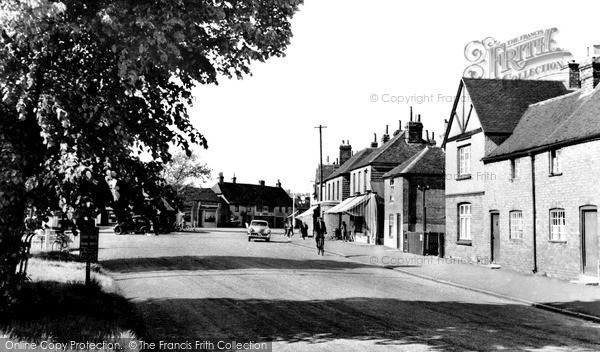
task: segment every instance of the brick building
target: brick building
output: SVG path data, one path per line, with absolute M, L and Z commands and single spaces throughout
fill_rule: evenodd
M 445 229 L 445 220 L 444 179 L 445 155 L 443 150 L 438 147 L 428 146 L 400 165 L 383 175 L 384 182 L 384 245 L 390 247 L 408 251 L 408 232 L 418 233 L 429 232 L 443 233 Z
M 491 234 L 486 229 L 491 221 L 491 214 L 487 212 L 484 198 L 486 187 L 498 181 L 498 174 L 486 173 L 482 159 L 486 157 L 499 145 L 509 138 L 523 114 L 529 105 L 565 94 L 567 90 L 562 82 L 554 81 L 540 81 L 485 79 L 473 79 L 463 78 L 460 82 L 458 92 L 453 105 L 442 145 L 446 153 L 445 202 L 446 220 L 445 253 L 448 257 L 471 258 L 475 261 L 487 261 L 494 260 L 492 247 Z
M 600 94 L 596 87 L 600 78 L 600 63 L 590 59 L 580 67 L 576 64 L 570 64 L 570 87 L 574 92 L 529 106 L 509 139 L 483 159 L 486 172 L 498 174 L 498 182 L 486 186 L 486 211 L 494 216 L 498 224 L 484 230 L 494 232 L 498 238 L 494 257 L 500 265 L 523 271 L 531 271 L 566 279 L 573 279 L 581 275 L 598 278 L 599 252 L 597 207 L 600 203 L 600 185 L 596 180 L 600 174 Z
M 182 210 L 183 214 L 183 221 L 192 227 L 215 227 L 227 224 L 223 222 L 218 222 L 219 218 L 218 214 L 222 212 L 222 208 L 227 206 L 225 202 L 219 197 L 216 194 L 212 189 L 208 188 L 186 187 L 182 192 L 181 197 L 183 201 L 183 206 Z
M 241 228 L 252 220 L 257 219 L 269 221 L 269 227 L 282 228 L 292 212 L 292 199 L 282 187 L 279 180 L 275 186 L 266 186 L 264 181 L 260 180 L 258 184 L 248 184 L 238 183 L 235 175 L 232 179 L 232 182 L 225 182 L 222 172 L 220 173 L 218 183 L 213 186 L 212 190 L 223 200 L 225 205 L 219 213 L 218 218 L 218 223 L 237 223 Z
M 338 172 L 332 174 L 326 181 L 335 192 L 329 193 L 330 201 L 338 204 L 324 211 L 326 224 L 334 228 L 339 228 L 342 222 L 346 222 L 348 230 L 354 230 L 356 241 L 374 244 L 383 244 L 384 234 L 384 209 L 383 205 L 384 189 L 384 182 L 383 175 L 420 152 L 427 146 L 435 144 L 434 140 L 429 138 L 429 132 L 423 139 L 423 125 L 420 120 L 420 116 L 413 121 L 411 108 L 411 116 L 405 130 L 398 129 L 390 138 L 387 126 L 379 147 L 376 137 L 369 148 L 363 149 L 341 166 Z
M 489 260 L 508 268 L 567 279 L 589 276 L 597 277 L 599 252 L 597 207 L 600 202 L 600 186 L 595 180 L 600 174 L 600 94 L 595 87 L 600 79 L 600 64 L 592 58 L 581 65 L 569 64 L 569 91 L 562 82 L 540 81 L 507 81 L 462 79 L 461 86 L 471 96 L 466 102 L 467 111 L 474 111 L 470 119 L 456 112 L 462 102 L 456 102 L 444 143 L 446 150 L 446 180 L 447 256 Z M 502 136 L 488 135 L 499 122 L 505 126 Z M 465 193 L 467 181 L 471 183 L 476 194 Z M 470 166 L 469 179 L 460 171 Z M 467 127 L 473 119 L 482 126 Z M 461 148 L 471 145 L 469 153 L 461 152 Z M 482 175 L 482 180 L 477 180 L 476 173 Z M 462 127 L 458 121 L 468 121 Z

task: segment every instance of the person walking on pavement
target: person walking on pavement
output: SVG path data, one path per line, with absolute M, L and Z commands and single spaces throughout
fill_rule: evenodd
M 317 250 L 318 248 L 318 254 L 324 255 L 324 244 L 325 234 L 327 233 L 325 224 L 322 217 L 319 217 L 317 221 L 316 227 L 315 232 L 316 230 L 316 237 L 315 235 Z
M 348 241 L 348 237 L 347 228 L 345 221 L 343 221 L 341 227 L 342 237 L 344 242 L 346 242 Z
M 307 224 L 303 223 L 301 223 L 301 233 L 303 240 L 305 240 L 307 236 L 308 231 L 308 227 Z

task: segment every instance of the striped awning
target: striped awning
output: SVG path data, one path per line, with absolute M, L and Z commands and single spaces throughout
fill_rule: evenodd
M 318 207 L 318 205 L 314 205 L 316 206 L 311 206 L 309 209 L 304 212 L 300 214 L 295 217 L 296 219 L 300 219 L 302 221 L 307 222 L 305 219 L 310 217 L 312 219 L 313 215 L 314 217 L 314 212 Z
M 364 215 L 364 208 L 369 201 L 373 195 L 371 194 L 366 194 L 344 200 L 344 201 L 332 208 L 324 212 L 327 213 L 346 213 L 351 215 L 360 216 Z

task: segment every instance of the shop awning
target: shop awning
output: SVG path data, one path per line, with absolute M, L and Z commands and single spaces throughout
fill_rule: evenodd
M 305 219 L 309 217 L 312 219 L 314 215 L 314 211 L 318 208 L 318 205 L 314 205 L 316 206 L 311 206 L 309 209 L 304 212 L 300 214 L 295 217 L 297 219 L 299 219 L 305 222 L 307 222 Z
M 298 211 L 295 211 L 294 213 L 286 217 L 286 218 L 290 218 L 295 216 L 296 213 L 297 215 Z
M 358 196 L 351 198 L 349 198 L 332 208 L 326 211 L 325 213 L 347 213 L 353 215 L 362 215 L 363 209 L 366 204 L 371 198 L 372 194 L 368 194 L 364 195 Z

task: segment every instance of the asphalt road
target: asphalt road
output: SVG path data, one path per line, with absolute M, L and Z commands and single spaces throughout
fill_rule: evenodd
M 288 242 L 287 238 L 277 235 L 269 243 L 258 241 L 248 242 L 243 232 L 178 233 L 151 237 L 139 235 L 117 236 L 111 233 L 101 233 L 100 258 L 102 265 L 113 273 L 123 293 L 135 303 L 148 329 L 147 338 L 156 341 L 186 342 L 227 340 L 246 341 L 273 341 L 273 351 L 461 351 L 466 350 L 591 351 L 600 350 L 600 325 L 595 324 L 532 308 L 497 298 L 413 277 L 391 270 L 359 263 L 330 254 L 318 257 L 316 250 Z

